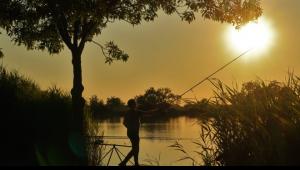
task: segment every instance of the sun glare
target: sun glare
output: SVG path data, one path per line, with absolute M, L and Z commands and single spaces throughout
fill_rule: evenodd
M 239 29 L 235 29 L 235 28 L 231 26 L 228 30 L 227 37 L 226 39 L 229 41 L 229 45 L 235 52 L 240 53 L 244 52 L 250 49 L 253 49 L 256 55 L 266 51 L 271 45 L 273 41 L 274 34 L 272 29 L 268 22 L 263 18 L 262 18 L 257 21 L 249 23 Z M 253 52 L 252 55 L 253 57 Z

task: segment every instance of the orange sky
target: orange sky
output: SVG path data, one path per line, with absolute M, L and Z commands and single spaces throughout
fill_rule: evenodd
M 199 14 L 196 21 L 190 24 L 181 21 L 177 15 L 169 16 L 162 14 L 153 22 L 147 23 L 134 27 L 126 23 L 115 23 L 110 25 L 103 31 L 102 35 L 94 40 L 102 43 L 112 40 L 131 56 L 127 63 L 118 62 L 111 65 L 104 64 L 104 59 L 99 48 L 91 43 L 86 46 L 83 56 L 83 77 L 85 90 L 83 95 L 87 98 L 94 94 L 105 100 L 108 96 L 118 96 L 125 100 L 143 93 L 148 87 L 169 87 L 176 93 L 180 94 L 200 80 L 230 60 L 237 56 L 228 45 L 224 35 L 230 25 L 203 20 Z M 300 42 L 300 0 L 263 0 L 264 17 L 269 21 L 276 35 L 272 47 L 258 58 L 254 60 L 239 60 L 215 76 L 229 85 L 233 82 L 241 83 L 246 81 L 253 80 L 259 77 L 265 80 L 275 80 L 284 81 L 287 74 L 288 69 L 293 69 L 298 76 L 300 72 L 300 56 L 299 52 Z M 70 53 L 67 49 L 60 54 L 51 56 L 46 52 L 28 51 L 22 46 L 15 46 L 6 35 L 2 34 L 0 38 L 0 46 L 3 50 L 5 57 L 2 62 L 8 69 L 16 69 L 37 82 L 44 89 L 54 84 L 69 92 L 72 86 L 72 69 Z M 205 83 L 194 90 L 198 98 L 212 96 L 212 85 Z M 189 93 L 186 97 L 192 96 Z

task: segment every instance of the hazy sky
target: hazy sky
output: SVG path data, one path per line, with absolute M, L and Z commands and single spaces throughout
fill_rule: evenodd
M 198 15 L 196 21 L 190 24 L 181 21 L 177 15 L 170 16 L 162 14 L 154 21 L 134 27 L 126 23 L 120 22 L 110 24 L 96 40 L 101 43 L 112 40 L 130 55 L 128 63 L 117 62 L 109 66 L 104 63 L 104 58 L 99 48 L 93 44 L 88 44 L 83 54 L 83 82 L 85 87 L 84 96 L 87 98 L 94 94 L 105 100 L 108 96 L 118 96 L 125 100 L 136 95 L 141 94 L 149 87 L 169 87 L 176 93 L 180 94 L 200 80 L 230 60 L 237 56 L 229 46 L 225 36 L 230 25 L 204 20 Z M 239 60 L 215 76 L 229 85 L 233 82 L 241 83 L 246 81 L 253 80 L 259 77 L 265 80 L 275 80 L 284 81 L 287 74 L 288 69 L 293 69 L 296 74 L 300 74 L 300 56 L 299 52 L 300 44 L 300 0 L 263 0 L 264 17 L 269 22 L 275 34 L 273 45 L 264 53 L 252 60 Z M 69 92 L 72 86 L 72 69 L 70 52 L 66 49 L 59 55 L 50 55 L 46 52 L 34 51 L 27 51 L 25 47 L 14 45 L 6 35 L 2 34 L 0 38 L 0 46 L 5 54 L 3 64 L 10 69 L 15 69 L 34 80 L 44 89 L 50 86 L 55 85 Z M 213 85 L 205 83 L 194 90 L 198 98 L 212 96 Z M 189 93 L 186 97 L 192 96 Z

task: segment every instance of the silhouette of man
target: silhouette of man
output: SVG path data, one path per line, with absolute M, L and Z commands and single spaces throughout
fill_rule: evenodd
M 139 150 L 139 140 L 140 142 L 139 134 L 140 120 L 142 113 L 148 113 L 153 112 L 158 110 L 159 109 L 154 109 L 150 111 L 146 111 L 138 110 L 137 107 L 136 103 L 134 99 L 130 99 L 127 104 L 129 108 L 129 111 L 125 114 L 123 123 L 124 125 L 127 129 L 127 135 L 132 145 L 132 149 L 131 150 L 125 158 L 119 165 L 122 166 L 126 166 L 126 164 L 130 159 L 133 155 L 134 159 L 134 161 L 136 166 L 139 166 L 138 158 Z
M 129 108 L 129 111 L 125 114 L 123 123 L 124 125 L 127 129 L 127 135 L 132 145 L 132 149 L 131 150 L 125 158 L 120 164 L 121 166 L 125 166 L 132 156 L 134 156 L 135 165 L 137 166 L 139 165 L 138 161 L 139 147 L 139 140 L 140 142 L 139 136 L 140 118 L 141 115 L 140 114 L 136 109 L 136 104 L 135 100 L 131 99 L 130 99 L 127 104 Z

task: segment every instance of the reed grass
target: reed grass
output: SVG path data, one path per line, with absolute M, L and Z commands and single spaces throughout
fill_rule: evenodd
M 201 121 L 202 131 L 201 135 L 202 141 L 197 144 L 202 147 L 199 154 L 203 159 L 205 165 L 300 165 L 300 158 L 298 155 L 300 151 L 299 143 L 300 139 L 299 133 L 300 129 L 300 78 L 289 72 L 286 82 L 280 82 L 275 81 L 269 82 L 265 82 L 259 79 L 255 81 L 248 82 L 243 84 L 241 89 L 230 87 L 218 80 L 211 81 L 216 88 L 215 93 L 216 96 L 213 102 L 216 107 L 216 112 L 210 114 L 212 118 Z
M 199 122 L 201 126 L 200 141 L 193 142 L 200 148 L 195 152 L 202 161 L 200 162 L 194 157 L 190 156 L 191 154 L 185 151 L 183 146 L 177 143 L 170 146 L 184 154 L 183 160 L 190 159 L 194 165 L 219 166 L 246 165 L 300 165 L 300 159 L 299 155 L 300 151 L 300 138 L 299 134 L 300 128 L 300 78 L 289 71 L 289 73 L 285 82 L 280 82 L 276 81 L 266 82 L 260 79 L 244 83 L 241 88 L 236 87 L 230 87 L 216 79 L 209 81 L 215 86 L 215 97 L 209 101 L 212 109 L 205 112 L 206 117 L 201 116 L 201 121 Z

